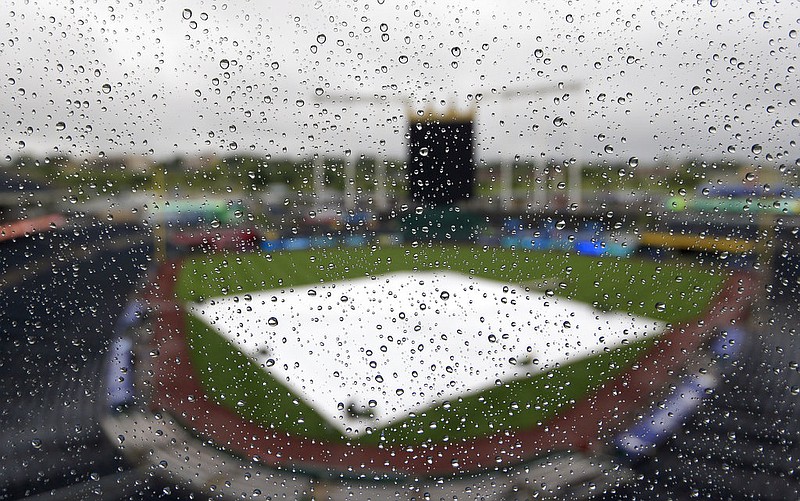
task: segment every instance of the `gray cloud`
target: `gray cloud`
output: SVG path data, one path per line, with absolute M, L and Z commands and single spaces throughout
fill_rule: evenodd
M 0 41 L 0 64 L 7 75 L 0 94 L 3 122 L 0 137 L 7 153 L 62 151 L 76 156 L 149 152 L 156 156 L 237 151 L 307 156 L 310 152 L 403 155 L 406 122 L 402 99 L 409 96 L 417 109 L 430 105 L 467 107 L 469 94 L 485 93 L 478 110 L 480 157 L 571 157 L 598 162 L 638 156 L 643 161 L 699 156 L 753 158 L 752 144 L 763 145 L 756 162 L 771 154 L 776 162 L 793 163 L 798 156 L 793 121 L 800 118 L 796 104 L 799 5 L 787 3 L 701 2 L 639 7 L 626 2 L 502 2 L 398 3 L 389 1 L 284 3 L 268 2 L 145 2 L 136 5 L 78 0 L 57 7 L 33 2 L 11 2 L 7 8 L 4 40 Z M 488 97 L 502 87 L 550 87 L 554 91 L 495 102 Z M 387 104 L 314 99 L 316 88 L 323 93 L 386 95 Z M 581 82 L 582 91 L 557 91 L 558 82 Z

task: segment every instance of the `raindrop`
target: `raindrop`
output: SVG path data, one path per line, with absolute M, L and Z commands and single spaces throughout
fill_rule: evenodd
M 186 8 L 187 9 L 183 9 L 182 14 L 183 19 L 185 20 L 189 20 L 192 16 L 192 12 L 190 9 Z
M 296 104 L 297 107 L 303 107 L 305 103 L 304 104 L 304 100 L 300 99 L 298 99 L 295 104 Z
M 534 55 L 537 59 L 543 57 L 544 53 L 542 49 L 535 49 L 534 51 Z
M 459 57 L 461 54 L 461 49 L 458 47 L 453 47 L 451 50 L 451 54 L 455 57 Z
M 694 86 L 691 90 L 692 95 L 699 95 L 701 91 L 701 88 L 698 86 Z
M 428 156 L 429 152 L 428 148 L 426 147 L 422 147 L 420 150 L 420 155 L 424 157 Z
M 31 440 L 31 444 L 34 448 L 39 449 L 42 447 L 42 442 L 40 439 L 36 438 L 35 438 Z
M 315 89 L 315 94 L 318 96 L 322 96 L 324 93 L 324 89 L 320 87 L 319 87 Z
M 664 312 L 666 309 L 666 304 L 661 302 L 657 302 L 656 304 L 655 302 L 655 307 L 656 311 L 660 312 Z
M 553 124 L 557 127 L 564 125 L 564 121 L 562 117 L 557 117 L 553 120 Z
M 440 295 L 440 298 L 443 300 L 448 300 L 450 296 L 449 292 L 445 291 L 442 291 Z
M 399 56 L 398 61 L 402 64 L 406 64 L 408 61 L 408 57 L 404 55 L 400 55 L 402 56 Z
M 275 317 L 270 317 L 267 322 L 269 326 L 271 326 L 273 327 L 278 325 L 278 319 Z
M 747 172 L 745 176 L 745 180 L 750 182 L 755 180 L 755 176 L 754 173 L 750 172 Z
M 604 148 L 605 153 L 609 154 L 613 153 L 614 150 L 612 146 L 610 145 L 606 145 Z
M 630 157 L 628 161 L 628 165 L 632 168 L 633 168 L 637 167 L 639 163 L 639 159 L 636 157 Z
M 565 19 L 567 23 L 572 23 L 574 19 L 572 14 L 568 14 Z
M 221 69 L 225 70 L 229 68 L 230 66 L 230 61 L 227 59 L 222 59 L 219 61 L 219 65 Z
M 322 34 L 320 34 L 316 37 L 317 43 L 322 44 L 324 44 L 326 41 L 326 35 Z
M 221 224 L 220 221 L 215 219 L 216 220 L 211 221 L 210 226 L 215 229 L 220 227 Z
M 107 84 L 103 84 L 101 88 L 103 93 L 108 94 L 111 92 L 112 88 L 110 84 L 106 83 Z
M 65 130 L 66 126 L 66 125 L 64 122 L 60 121 L 56 123 L 55 127 L 57 131 L 61 131 Z
M 759 144 L 754 144 L 751 148 L 752 153 L 756 155 L 760 154 L 762 151 L 762 146 Z

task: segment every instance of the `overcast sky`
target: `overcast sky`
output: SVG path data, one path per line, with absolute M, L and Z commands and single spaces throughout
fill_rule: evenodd
M 0 96 L 0 141 L 6 155 L 62 152 L 79 157 L 98 154 L 148 153 L 157 158 L 178 154 L 249 152 L 291 155 L 362 153 L 403 157 L 407 125 L 405 99 L 421 110 L 428 103 L 468 109 L 471 95 L 483 93 L 477 112 L 480 158 L 575 158 L 597 162 L 639 158 L 642 164 L 685 157 L 746 158 L 757 163 L 794 163 L 800 154 L 793 141 L 798 134 L 798 60 L 799 2 L 705 0 L 697 2 L 580 2 L 398 2 L 393 0 L 288 2 L 181 2 L 76 0 L 61 2 L 3 1 L 0 60 L 5 75 Z M 505 88 L 540 89 L 541 93 L 492 99 L 492 90 Z M 387 96 L 386 102 L 363 98 L 355 105 L 341 96 Z M 559 82 L 578 86 L 559 90 Z

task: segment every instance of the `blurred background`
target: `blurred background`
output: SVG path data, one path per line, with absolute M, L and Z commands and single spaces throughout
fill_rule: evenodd
M 742 349 L 699 405 L 670 428 L 651 455 L 628 462 L 610 484 L 560 490 L 563 478 L 541 492 L 488 481 L 466 495 L 513 499 L 532 497 L 634 499 L 703 497 L 785 499 L 798 498 L 800 347 L 795 340 L 800 260 L 800 169 L 797 61 L 800 7 L 790 3 L 702 1 L 642 7 L 623 2 L 395 3 L 389 0 L 272 5 L 248 2 L 132 3 L 82 1 L 56 6 L 12 0 L 4 5 L 0 63 L 4 70 L 0 100 L 0 403 L 0 500 L 32 496 L 55 499 L 180 499 L 216 495 L 189 490 L 177 477 L 160 473 L 158 464 L 123 456 L 119 440 L 100 425 L 108 413 L 107 361 L 134 298 L 144 290 L 157 264 L 189 252 L 275 252 L 330 246 L 362 248 L 435 242 L 711 266 L 751 273 L 758 279 Z M 288 497 L 314 497 L 314 493 L 295 492 Z M 354 497 L 370 496 L 363 485 Z

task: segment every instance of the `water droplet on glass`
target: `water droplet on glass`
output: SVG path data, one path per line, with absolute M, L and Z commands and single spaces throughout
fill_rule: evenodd
M 754 144 L 751 148 L 752 153 L 757 155 L 761 153 L 762 151 L 762 146 L 759 144 Z
M 692 95 L 699 95 L 701 91 L 701 88 L 698 86 L 694 86 L 691 90 Z
M 183 19 L 185 20 L 189 20 L 192 16 L 192 12 L 191 10 L 187 8 L 188 9 L 183 9 L 182 14 Z
M 747 181 L 753 181 L 755 180 L 755 176 L 754 173 L 750 172 L 748 172 L 747 174 L 746 172 L 745 179 Z
M 427 147 L 422 147 L 420 150 L 420 155 L 424 157 L 428 155 L 429 153 L 429 151 Z
M 639 163 L 639 159 L 636 157 L 630 157 L 628 161 L 628 165 L 632 168 L 633 168 L 637 167 Z
M 66 124 L 65 123 L 60 121 L 56 123 L 55 127 L 57 131 L 61 131 L 65 130 L 66 126 Z
M 315 89 L 315 94 L 318 96 L 322 96 L 324 93 L 324 89 L 320 87 L 319 87 Z
M 42 442 L 40 439 L 36 438 L 35 438 L 31 440 L 31 444 L 34 448 L 39 449 L 42 447 Z
M 666 304 L 661 302 L 657 302 L 656 304 L 655 302 L 655 309 L 659 312 L 664 312 L 666 309 Z
M 442 291 L 440 295 L 440 298 L 443 300 L 448 300 L 450 296 L 449 292 L 445 291 Z
M 220 227 L 221 224 L 220 221 L 215 219 L 211 221 L 210 226 L 215 229 Z
M 298 99 L 295 104 L 296 104 L 297 107 L 303 107 L 305 103 L 304 104 L 304 100 L 300 99 Z
M 229 68 L 230 66 L 230 61 L 227 59 L 222 59 L 219 61 L 219 65 L 221 69 L 225 70 Z
M 613 153 L 614 150 L 612 146 L 610 145 L 606 145 L 604 148 L 605 153 L 609 154 Z
M 268 325 L 273 327 L 278 325 L 278 319 L 275 317 L 270 317 L 268 320 Z
M 453 47 L 451 50 L 451 54 L 455 57 L 459 57 L 461 54 L 461 49 L 458 47 Z
M 107 84 L 103 84 L 101 88 L 103 93 L 107 94 L 110 93 L 112 88 L 110 84 L 106 83 Z
M 322 34 L 319 34 L 316 38 L 317 42 L 320 44 L 324 44 L 326 41 L 326 35 Z

